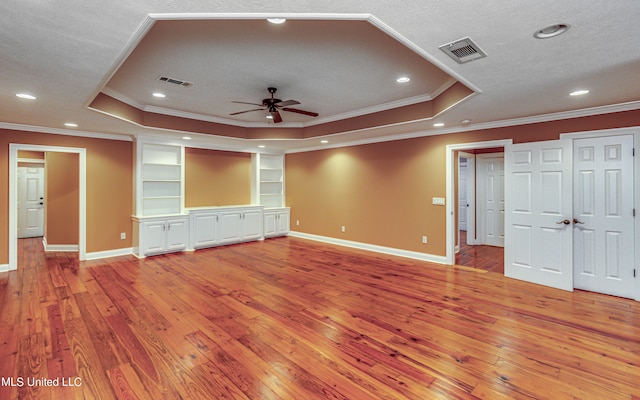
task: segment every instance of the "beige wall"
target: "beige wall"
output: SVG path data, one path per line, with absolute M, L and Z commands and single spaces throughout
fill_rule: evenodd
M 187 148 L 185 152 L 185 207 L 194 207 L 234 205 L 251 204 L 251 155 L 246 153 Z
M 86 188 L 87 192 L 87 233 L 86 242 L 87 252 L 103 251 L 131 247 L 132 181 L 133 177 L 132 150 L 133 142 L 128 142 L 66 136 L 0 129 L 0 175 L 2 179 L 0 186 L 0 264 L 6 264 L 8 260 L 8 187 L 9 143 L 85 148 L 87 152 Z M 120 232 L 126 232 L 127 240 L 120 240 Z
M 286 197 L 292 213 L 292 228 L 298 231 L 439 255 L 445 255 L 445 208 L 431 205 L 431 197 L 445 197 L 445 145 L 509 138 L 517 142 L 557 139 L 559 133 L 633 126 L 640 126 L 640 110 L 545 123 L 469 132 L 286 155 Z M 131 247 L 133 198 L 134 144 L 130 142 L 56 135 L 0 129 L 0 265 L 8 262 L 8 156 L 9 143 L 85 148 L 87 152 L 87 253 Z M 186 203 L 187 207 L 242 204 L 250 204 L 250 154 L 242 153 L 189 149 L 186 156 Z M 425 234 L 430 242 L 424 246 L 419 239 Z M 120 232 L 126 232 L 127 240 L 120 240 Z M 342 225 L 346 226 L 346 233 L 339 232 Z
M 287 206 L 291 207 L 292 229 L 301 232 L 442 256 L 446 255 L 446 231 L 445 207 L 432 205 L 432 197 L 445 197 L 446 145 L 512 138 L 515 143 L 557 139 L 561 133 L 640 125 L 640 110 L 544 123 L 426 137 L 342 148 L 290 154 L 286 155 L 286 192 Z M 428 244 L 421 244 L 421 236 L 428 236 Z M 341 232 L 341 226 L 346 226 L 346 233 Z
M 45 156 L 46 167 L 45 172 L 45 181 L 46 185 L 45 194 L 45 238 L 49 245 L 59 245 L 78 244 L 79 234 L 79 154 L 69 153 L 47 152 Z

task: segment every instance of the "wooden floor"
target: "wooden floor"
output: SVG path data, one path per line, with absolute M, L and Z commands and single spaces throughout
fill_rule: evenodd
M 21 240 L 20 270 L 0 274 L 0 399 L 314 399 L 318 398 L 341 399 L 640 399 L 640 302 L 586 292 L 564 292 L 504 278 L 501 274 L 469 268 L 430 264 L 292 238 L 282 238 L 138 260 L 131 256 L 81 263 L 64 253 L 44 253 L 37 240 Z
M 499 273 L 504 273 L 504 248 L 500 247 L 483 245 L 467 245 L 467 232 L 463 231 L 460 231 L 460 236 L 459 251 L 456 255 L 455 263 L 458 265 L 466 266 Z

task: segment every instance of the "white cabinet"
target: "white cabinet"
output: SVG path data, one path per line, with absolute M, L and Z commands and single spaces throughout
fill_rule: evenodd
M 278 155 L 258 153 L 253 155 L 252 162 L 253 171 L 252 202 L 263 206 L 266 208 L 283 207 L 285 202 L 284 195 L 284 155 Z
M 264 238 L 270 237 L 287 236 L 290 230 L 290 208 L 273 208 L 273 209 L 264 209 Z
M 209 247 L 217 245 L 219 242 L 219 220 L 220 216 L 219 212 L 208 209 L 201 210 L 190 210 L 191 226 L 191 248 L 196 249 Z
M 220 211 L 219 222 L 220 237 L 219 244 L 235 243 L 253 240 L 258 240 L 263 238 L 262 230 L 263 226 L 263 214 L 262 207 L 244 207 L 238 208 L 225 209 Z
M 259 206 L 233 206 L 229 207 L 212 207 L 194 208 L 189 210 L 191 226 L 191 236 L 190 249 L 197 249 L 222 245 L 263 239 L 263 207 Z
M 180 251 L 186 250 L 189 244 L 189 216 L 172 216 L 170 217 L 140 218 L 134 218 L 134 221 L 138 223 L 139 246 L 137 255 L 141 257 L 157 254 Z

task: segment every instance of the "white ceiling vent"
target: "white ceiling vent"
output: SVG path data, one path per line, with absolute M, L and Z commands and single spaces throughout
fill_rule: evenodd
M 173 84 L 178 85 L 185 87 L 190 87 L 194 84 L 193 83 L 173 78 L 165 76 L 160 76 L 156 79 L 158 80 Z
M 467 37 L 438 47 L 458 63 L 464 63 L 486 57 L 486 55 L 471 39 Z

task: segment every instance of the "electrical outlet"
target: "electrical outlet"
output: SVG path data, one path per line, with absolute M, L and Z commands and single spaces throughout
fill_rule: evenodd
M 298 220 L 296 220 L 296 225 L 299 226 L 300 225 L 300 221 Z
M 124 232 L 123 231 L 120 235 L 120 239 L 122 240 L 126 239 L 126 233 Z
M 347 227 L 343 226 L 342 225 L 341 230 L 343 233 L 346 232 L 346 228 Z
M 423 244 L 427 244 L 427 236 L 422 236 L 422 242 Z

